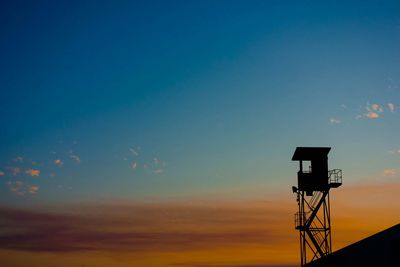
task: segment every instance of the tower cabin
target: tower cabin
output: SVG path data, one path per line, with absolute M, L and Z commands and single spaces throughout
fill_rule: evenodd
M 306 195 L 311 196 L 313 193 L 313 191 L 324 191 L 329 189 L 328 159 L 328 154 L 331 148 L 329 147 L 297 147 L 293 155 L 292 160 L 295 161 L 299 161 L 298 181 L 298 185 L 297 190 L 306 192 Z

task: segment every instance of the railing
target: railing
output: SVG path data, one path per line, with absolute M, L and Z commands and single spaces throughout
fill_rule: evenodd
M 333 169 L 328 172 L 329 182 L 329 184 L 342 184 L 342 170 L 338 169 Z

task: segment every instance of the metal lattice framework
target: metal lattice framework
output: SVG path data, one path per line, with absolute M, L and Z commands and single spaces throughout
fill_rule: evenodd
M 299 211 L 295 215 L 295 228 L 299 230 L 300 240 L 301 266 L 318 259 L 326 256 L 332 252 L 331 229 L 330 203 L 329 192 L 331 188 L 339 187 L 342 183 L 342 173 L 340 169 L 329 171 L 329 183 L 325 190 L 317 191 L 313 191 L 311 195 L 296 188 L 293 190 L 297 195 L 297 199 Z

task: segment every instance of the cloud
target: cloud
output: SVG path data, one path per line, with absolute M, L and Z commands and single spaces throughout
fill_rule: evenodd
M 383 112 L 383 109 L 380 105 L 376 104 L 372 104 L 371 107 L 373 111 L 380 112 L 380 113 Z
M 58 167 L 62 167 L 64 163 L 61 159 L 56 159 L 55 161 L 54 159 L 54 164 L 58 166 Z
M 147 165 L 145 163 L 144 167 L 145 169 L 149 169 L 149 172 L 152 174 L 158 175 L 164 173 L 165 169 L 165 168 L 167 165 L 167 163 L 157 158 L 153 158 L 153 162 L 152 162 Z
M 0 207 L 0 218 L 2 218 L 4 231 L 0 234 L 0 249 L 45 252 L 122 251 L 143 252 L 166 251 L 178 251 L 194 249 L 210 249 L 232 245 L 264 245 L 279 244 L 288 242 L 287 235 L 283 233 L 281 220 L 285 213 L 278 211 L 271 206 L 263 206 L 251 204 L 248 208 L 244 205 L 220 204 L 206 205 L 183 203 L 178 204 L 168 203 L 146 204 L 135 203 L 121 205 L 115 204 L 94 206 L 80 205 L 79 212 L 70 212 L 66 206 L 61 209 L 66 213 L 57 213 L 49 211 L 38 211 L 23 209 Z M 31 187 L 32 193 L 37 191 L 39 187 Z M 283 227 L 290 223 L 290 219 Z M 53 241 L 57 236 L 57 242 Z
M 38 192 L 39 188 L 39 186 L 33 185 L 32 185 L 28 187 L 28 192 L 32 194 L 36 194 Z
M 367 111 L 367 112 L 364 116 L 371 119 L 375 119 L 380 117 L 381 115 L 379 114 L 384 112 L 383 107 L 378 104 L 369 104 L 368 102 L 365 108 Z
M 27 174 L 33 177 L 36 176 L 37 178 L 40 174 L 40 170 L 34 169 L 29 169 L 25 171 L 26 173 Z
M 77 155 L 72 154 L 71 156 L 70 154 L 70 158 L 76 162 L 78 164 L 82 163 L 81 162 L 81 160 L 79 156 Z
M 156 169 L 151 172 L 157 175 L 157 174 L 161 174 L 165 171 L 162 169 Z
M 400 149 L 397 149 L 393 150 L 389 150 L 388 153 L 395 155 L 400 155 Z
M 338 124 L 342 122 L 338 119 L 334 118 L 330 118 L 330 123 L 333 124 Z
M 167 163 L 163 161 L 156 157 L 153 157 L 151 161 L 148 161 L 144 163 L 140 164 L 138 162 L 135 158 L 132 160 L 128 159 L 131 157 L 124 157 L 123 160 L 126 161 L 130 161 L 130 167 L 131 169 L 136 170 L 139 168 L 143 168 L 145 172 L 146 173 L 150 175 L 157 175 L 161 174 L 165 172 L 165 168 L 167 165 Z M 136 157 L 140 155 L 141 150 L 139 146 L 135 148 L 129 148 L 129 151 Z
M 134 148 L 129 148 L 130 152 L 135 156 L 139 156 L 139 147 L 136 151 Z
M 367 117 L 372 119 L 379 118 L 380 116 L 378 113 L 371 111 L 366 114 L 364 115 Z
M 395 110 L 395 105 L 393 103 L 389 103 L 387 104 L 390 111 L 391 112 L 393 113 Z
M 2 171 L 0 171 L 0 177 L 5 175 L 6 174 Z
M 51 252 L 52 257 L 48 261 L 48 265 L 55 260 L 68 259 L 64 266 L 73 265 L 68 261 L 74 256 L 78 257 L 75 265 L 80 266 L 83 261 L 87 262 L 102 255 L 106 255 L 107 259 L 113 258 L 109 264 L 101 258 L 98 265 L 112 266 L 116 265 L 137 266 L 238 267 L 283 267 L 298 262 L 298 234 L 293 225 L 293 214 L 297 208 L 296 200 L 287 193 L 283 193 L 277 200 L 272 198 L 255 201 L 213 201 L 204 198 L 199 201 L 187 199 L 173 201 L 145 202 L 118 202 L 110 203 L 100 202 L 96 204 L 78 203 L 74 205 L 63 205 L 53 206 L 51 210 L 39 209 L 26 209 L 0 206 L 0 215 L 2 226 L 0 237 L 0 249 L 9 255 L 47 255 L 34 252 Z M 398 223 L 400 183 L 385 184 L 381 182 L 377 184 L 367 184 L 363 181 L 356 185 L 348 185 L 333 192 L 332 211 L 335 227 L 335 248 L 338 249 L 386 228 Z M 33 265 L 44 266 L 42 258 Z M 375 201 L 365 201 L 373 195 Z
M 10 167 L 10 170 L 13 177 L 14 175 L 14 177 L 18 175 L 20 172 L 21 174 L 21 169 L 18 167 Z
M 134 171 L 137 167 L 137 164 L 138 163 L 134 162 L 131 164 L 131 167 Z
M 19 156 L 18 156 L 12 160 L 15 162 L 23 163 L 22 162 L 24 161 L 23 157 Z
M 27 193 L 32 194 L 36 194 L 38 191 L 39 190 L 39 186 L 35 185 L 26 185 L 21 181 L 8 181 L 7 184 L 10 190 L 10 191 L 19 196 L 23 196 L 27 194 Z M 1 235 L 0 237 L 1 239 Z
M 11 192 L 12 192 L 18 195 L 24 195 L 25 193 L 25 191 L 23 189 L 24 185 L 23 182 L 19 181 L 9 181 L 7 184 Z
M 384 169 L 383 172 L 383 176 L 388 177 L 392 177 L 396 175 L 397 173 L 396 169 L 388 168 L 386 169 Z

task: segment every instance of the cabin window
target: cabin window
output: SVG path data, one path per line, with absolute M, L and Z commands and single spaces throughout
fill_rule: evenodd
M 302 164 L 303 164 L 302 169 L 303 171 L 301 172 L 306 173 L 312 173 L 312 168 L 311 161 L 303 161 Z

